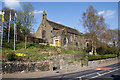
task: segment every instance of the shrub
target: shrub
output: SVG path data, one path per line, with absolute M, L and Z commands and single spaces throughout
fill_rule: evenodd
M 37 61 L 38 60 L 38 56 L 37 54 L 34 58 L 34 61 Z
M 47 44 L 46 47 L 50 47 L 50 44 Z
M 108 54 L 117 54 L 118 52 L 118 51 L 117 47 L 110 47 L 109 49 L 108 47 L 105 53 Z
M 89 53 L 90 52 L 91 52 L 92 47 L 88 46 L 90 47 L 85 48 L 84 51 Z
M 45 58 L 44 57 L 40 55 L 38 58 L 38 60 L 45 60 Z
M 112 58 L 117 57 L 117 55 L 115 54 L 108 54 L 106 55 L 88 55 L 88 60 L 90 61 L 103 59 Z M 84 55 L 83 58 L 85 58 Z
M 102 59 L 102 56 L 100 55 L 88 55 L 88 60 L 92 61 L 93 60 L 97 60 Z
M 11 53 L 8 53 L 6 57 L 8 59 L 6 60 L 13 61 L 15 60 L 15 56 L 16 56 L 14 52 L 9 52 Z
M 96 52 L 101 55 L 104 55 L 106 50 L 106 48 L 104 47 L 100 47 L 96 49 Z
M 99 47 L 96 49 L 97 53 L 101 55 L 110 54 L 117 54 L 118 52 L 118 48 L 114 46 L 110 47 L 106 47 L 100 46 L 102 47 Z

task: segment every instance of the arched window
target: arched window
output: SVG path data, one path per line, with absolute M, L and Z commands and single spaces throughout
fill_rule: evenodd
M 44 29 L 42 32 L 42 38 L 45 38 L 46 34 L 46 31 Z
M 78 42 L 76 42 L 76 46 L 78 46 Z
M 78 40 L 78 38 L 76 36 L 75 39 L 76 43 Z
M 70 36 L 70 42 L 72 42 L 72 36 Z
M 86 47 L 89 47 L 89 42 L 86 42 Z
M 66 38 L 64 38 L 63 43 L 65 46 L 66 44 Z

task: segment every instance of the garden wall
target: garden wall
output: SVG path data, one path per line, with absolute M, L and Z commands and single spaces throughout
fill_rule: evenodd
M 111 62 L 117 60 L 118 60 L 117 56 L 116 58 L 112 58 L 99 60 L 89 61 L 88 62 L 88 66 L 94 67 L 99 65 L 100 64 Z
M 23 72 L 28 72 L 43 71 L 47 71 L 51 70 L 52 71 L 56 69 L 62 69 L 71 70 L 69 71 L 77 69 L 80 67 L 82 67 L 81 65 L 81 61 L 70 61 L 68 60 L 74 58 L 74 56 L 70 56 L 66 55 L 66 56 L 61 55 L 59 56 L 56 57 L 56 56 L 49 57 L 49 60 L 36 62 L 3 62 L 2 65 L 2 69 L 3 73 L 8 73 Z M 110 58 L 108 59 L 98 60 L 92 61 L 88 61 L 88 66 L 93 67 L 95 67 L 99 65 L 100 64 L 111 62 L 119 59 L 117 58 Z M 85 64 L 84 66 L 86 66 Z
M 45 61 L 41 61 L 43 62 L 3 62 L 2 65 L 2 69 L 3 73 L 8 73 L 21 72 L 28 72 L 41 71 L 46 71 L 50 70 L 49 67 L 49 62 Z

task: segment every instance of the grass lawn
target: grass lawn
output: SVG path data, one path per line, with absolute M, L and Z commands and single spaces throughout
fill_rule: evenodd
M 54 56 L 62 54 L 76 54 L 85 53 L 82 51 L 68 49 L 65 49 L 60 47 L 50 46 L 48 45 L 44 46 L 46 45 L 41 45 L 37 43 L 27 42 L 27 49 L 24 48 L 25 44 L 25 42 L 21 41 L 16 41 L 16 46 L 15 47 L 16 51 L 14 52 L 19 53 L 24 53 L 28 55 L 29 56 L 31 60 L 45 60 L 45 57 L 51 56 L 55 55 Z M 14 43 L 13 40 L 10 40 L 10 43 L 6 43 L 8 42 L 4 40 L 3 43 L 3 49 L 2 47 L 3 51 L 2 56 L 5 56 L 12 51 L 13 51 L 14 47 L 14 45 L 13 47 Z M 61 49 L 61 53 L 58 54 L 57 49 L 60 48 Z M 51 52 L 53 53 L 48 53 Z M 41 53 L 42 52 L 44 53 Z

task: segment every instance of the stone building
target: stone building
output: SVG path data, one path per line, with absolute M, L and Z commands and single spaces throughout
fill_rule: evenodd
M 77 30 L 61 24 L 51 21 L 47 19 L 47 13 L 46 15 L 45 11 L 43 11 L 41 24 L 40 25 L 38 28 L 37 33 L 36 31 L 36 36 L 37 38 L 41 38 L 47 41 L 50 45 L 54 46 L 58 46 L 66 48 L 77 48 L 82 49 L 86 47 L 86 41 L 84 37 L 83 38 L 83 33 L 81 33 Z

